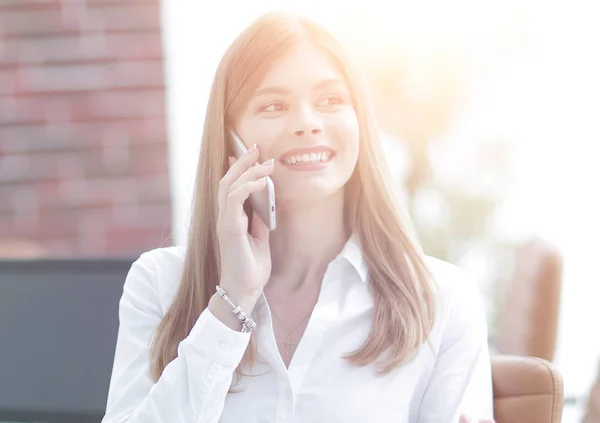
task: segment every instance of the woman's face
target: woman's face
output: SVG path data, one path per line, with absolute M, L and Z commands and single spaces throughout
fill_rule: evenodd
M 276 187 L 277 201 L 318 199 L 335 193 L 342 189 L 353 173 L 358 157 L 359 131 L 357 117 L 344 79 L 323 53 L 309 44 L 299 46 L 273 67 L 259 86 L 236 125 L 237 132 L 248 146 L 256 143 L 259 149 L 261 162 L 271 158 L 275 158 L 275 168 L 271 176 Z

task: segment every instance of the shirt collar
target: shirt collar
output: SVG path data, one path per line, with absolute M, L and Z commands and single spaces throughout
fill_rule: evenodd
M 363 254 L 356 235 L 352 234 L 347 241 L 339 254 L 337 255 L 335 260 L 344 259 L 350 263 L 356 270 L 362 283 L 366 283 L 368 279 L 368 266 L 365 258 Z M 253 312 L 256 313 L 264 312 L 264 308 L 267 302 L 266 297 L 263 292 Z M 253 316 L 257 317 L 258 313 Z
M 347 260 L 355 269 L 359 275 L 362 282 L 365 283 L 367 282 L 368 274 L 368 266 L 365 258 L 363 254 L 357 238 L 355 234 L 352 234 L 344 246 L 342 250 L 338 256 Z

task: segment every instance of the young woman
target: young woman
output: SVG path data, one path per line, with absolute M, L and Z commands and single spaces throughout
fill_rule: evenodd
M 476 288 L 461 271 L 446 263 L 423 256 L 398 205 L 385 166 L 375 124 L 361 84 L 335 40 L 324 29 L 302 19 L 282 14 L 267 14 L 251 25 L 227 50 L 217 70 L 208 105 L 198 168 L 194 210 L 187 247 L 159 248 L 141 255 L 128 273 L 120 306 L 120 327 L 104 423 L 133 423 L 410 422 L 429 423 L 458 422 L 462 413 L 481 418 L 492 418 L 492 393 L 485 318 Z M 264 189 L 267 174 L 276 186 L 277 228 L 272 232 L 244 205 L 250 193 Z M 250 148 L 247 154 L 235 160 L 228 131 L 235 130 Z

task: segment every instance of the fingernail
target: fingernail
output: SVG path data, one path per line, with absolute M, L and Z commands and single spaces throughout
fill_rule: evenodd
M 232 156 L 229 156 L 228 158 L 228 162 L 230 166 L 233 164 L 234 160 Z
M 273 157 L 272 159 L 270 159 L 264 162 L 263 165 L 264 166 L 268 167 L 269 166 L 273 165 L 274 161 Z
M 257 146 L 258 145 L 254 144 L 249 148 L 248 152 L 249 154 L 252 153 L 257 150 Z

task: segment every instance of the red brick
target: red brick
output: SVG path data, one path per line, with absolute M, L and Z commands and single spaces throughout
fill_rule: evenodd
M 94 25 L 84 28 L 93 30 L 102 29 L 108 32 L 119 30 L 124 30 L 128 31 L 137 30 L 147 30 L 158 31 L 161 20 L 160 17 L 160 8 L 156 7 L 155 3 L 147 3 L 149 4 L 130 2 L 122 3 L 94 3 L 88 4 L 88 10 L 89 16 L 93 19 Z
M 106 241 L 105 230 L 94 229 L 96 230 L 90 231 L 80 232 L 76 244 L 76 249 L 72 254 L 80 257 L 84 256 L 92 257 L 100 255 L 112 255 L 112 253 L 108 251 Z
M 91 3 L 83 1 L 53 1 L 34 4 L 30 3 L 29 8 L 9 7 L 3 7 L 0 1 L 0 26 L 5 34 L 10 37 L 18 36 L 49 35 L 55 34 L 76 33 L 80 31 L 118 31 L 147 30 L 158 31 L 160 22 L 160 11 L 156 4 L 130 1 L 118 3 Z
M 155 117 L 166 115 L 164 90 L 161 88 L 152 90 L 114 90 L 42 95 L 0 97 L 0 124 L 44 124 L 52 117 L 52 111 L 63 109 L 70 122 L 124 118 Z
M 105 91 L 105 92 L 87 94 L 80 104 L 73 108 L 73 121 L 97 119 L 152 117 L 158 117 L 165 116 L 166 112 L 165 95 L 162 89 L 156 90 L 131 90 L 116 92 Z
M 90 211 L 84 210 L 54 209 L 56 210 L 45 210 L 41 217 L 40 222 L 36 230 L 37 239 L 45 241 L 56 238 L 69 237 L 79 237 L 78 222 L 85 213 L 90 213 Z
M 118 33 L 92 32 L 80 34 L 74 34 L 39 37 L 21 37 L 11 39 L 4 47 L 2 63 L 2 67 L 14 66 L 18 64 L 26 65 L 39 64 L 82 63 L 94 61 L 101 62 L 124 60 L 160 60 L 163 54 L 160 34 L 152 31 L 134 31 Z
M 57 181 L 46 181 L 33 184 L 26 183 L 12 184 L 6 184 L 0 185 L 0 213 L 17 213 L 17 204 L 18 200 L 14 197 L 22 190 L 26 193 L 22 195 L 30 195 L 26 192 L 33 190 L 37 196 L 37 201 L 40 208 L 59 208 L 58 185 Z
M 0 0 L 0 12 L 17 11 L 25 12 L 29 12 L 42 9 L 46 10 L 50 10 L 59 9 L 61 4 L 62 0 Z
M 10 212 L 0 212 L 0 238 L 36 239 L 38 235 L 38 229 L 39 220 L 37 215 L 20 215 Z
M 61 180 L 73 185 L 72 191 L 77 189 L 79 180 L 93 182 L 97 179 L 104 180 L 112 186 L 116 186 L 121 178 L 131 178 L 133 174 L 137 178 L 146 178 L 151 177 L 168 178 L 166 170 L 167 166 L 166 147 L 158 144 L 135 149 L 135 155 L 130 155 L 119 161 L 104 155 L 103 150 L 99 149 L 92 149 L 64 152 L 51 152 L 40 154 L 26 154 L 4 155 L 0 157 L 0 187 L 9 183 L 30 183 Z
M 69 255 L 73 256 L 135 254 L 170 241 L 171 212 L 163 67 L 158 1 L 116 0 L 64 0 L 60 2 L 27 0 L 10 1 L 0 0 L 0 40 L 2 60 L 0 64 L 0 234 L 39 241 L 53 255 Z
M 86 91 L 91 90 L 108 90 L 116 88 L 151 87 L 162 87 L 164 83 L 163 67 L 161 62 L 117 62 L 109 63 L 65 65 L 61 66 L 23 67 L 19 70 L 17 95 L 33 93 Z
M 96 5 L 119 4 L 128 3 L 141 4 L 148 4 L 152 5 L 159 6 L 160 2 L 160 0 L 87 0 L 88 4 L 91 5 Z
M 28 178 L 28 175 L 31 171 L 32 164 L 29 155 L 4 155 L 0 157 L 0 184 L 3 184 L 11 182 L 20 181 Z
M 112 207 L 112 202 L 109 194 L 96 189 L 92 190 L 89 185 L 86 179 L 80 178 L 82 179 L 69 179 L 61 181 L 59 188 L 59 192 L 62 208 L 69 208 L 86 209 L 93 208 L 108 208 Z
M 12 37 L 19 35 L 51 34 L 58 32 L 64 32 L 70 29 L 77 30 L 76 26 L 71 27 L 67 26 L 61 15 L 61 10 L 56 2 L 55 4 L 44 5 L 40 4 L 38 8 L 22 9 L 15 8 L 4 11 L 0 5 L 0 25 L 5 36 Z
M 106 234 L 106 250 L 115 255 L 134 254 L 138 254 L 151 249 L 171 245 L 171 231 L 170 227 L 167 223 L 160 232 L 155 229 L 139 229 L 117 230 L 109 230 Z
M 41 244 L 48 256 L 59 257 L 71 257 L 86 256 L 80 252 L 77 247 L 78 241 L 78 237 L 63 237 L 65 236 L 44 240 L 40 240 Z
M 132 118 L 114 121 L 98 122 L 79 122 L 51 125 L 0 125 L 0 154 L 53 151 L 71 151 L 97 147 L 127 138 L 130 145 L 166 143 L 166 127 L 164 118 Z
M 170 204 L 170 199 L 168 175 L 164 173 L 154 177 L 130 176 L 109 177 L 105 176 L 92 179 L 66 179 L 58 181 L 51 181 L 39 182 L 34 185 L 36 190 L 40 190 L 38 198 L 41 207 L 45 209 L 66 208 L 74 209 L 87 208 L 110 207 L 118 205 L 137 204 Z M 8 188 L 0 185 L 0 194 Z
M 118 190 L 124 190 L 131 185 L 130 178 L 126 177 L 118 178 L 106 178 L 96 179 L 65 181 L 61 193 L 63 197 L 70 207 L 88 208 L 91 207 L 113 207 L 115 203 L 115 198 L 118 194 Z M 137 201 L 134 191 L 130 197 L 133 202 Z
M 150 177 L 136 178 L 135 183 L 135 188 L 138 200 L 142 203 L 149 202 L 151 203 L 156 202 L 170 203 L 170 188 L 168 175 L 167 174 Z
M 0 69 L 0 96 L 5 95 L 12 95 L 18 91 L 19 85 L 19 78 L 18 69 Z
M 144 145 L 133 148 L 131 153 L 132 157 L 130 161 L 131 166 L 135 173 L 144 176 L 155 176 L 164 174 L 164 170 L 168 168 L 168 151 L 165 145 L 156 144 L 154 145 Z
M 52 180 L 66 176 L 71 176 L 70 172 L 72 166 L 77 166 L 77 158 L 70 155 L 57 154 L 43 155 L 26 155 L 23 154 L 19 155 L 4 155 L 0 162 L 0 184 L 15 183 L 22 184 L 26 182 L 32 183 L 37 181 Z
M 26 231 L 21 231 L 17 232 L 17 231 L 12 223 L 13 215 L 11 214 L 5 213 L 0 210 L 0 239 L 12 239 L 17 238 L 22 239 L 27 237 Z
M 144 177 L 165 177 L 168 165 L 167 150 L 165 145 L 157 144 L 141 145 L 135 148 L 130 148 L 129 144 L 121 144 L 123 145 L 116 144 L 112 146 L 104 146 L 101 150 L 93 149 L 80 153 L 77 159 L 81 165 L 84 177 L 90 179 L 106 177 L 106 178 L 127 177 L 133 175 L 137 178 Z
M 170 224 L 171 214 L 170 205 L 163 203 L 150 203 L 144 204 L 141 203 L 137 204 L 128 204 L 118 205 L 113 208 L 110 221 L 111 227 L 124 229 L 131 228 L 139 229 L 140 228 L 146 229 L 151 228 L 162 228 L 166 224 Z
M 63 205 L 60 196 L 60 182 L 62 181 L 58 180 L 49 180 L 38 182 L 32 185 L 37 192 L 39 197 L 39 200 L 42 210 L 62 208 Z
M 118 4 L 122 5 L 125 4 L 148 5 L 153 5 L 159 8 L 160 0 L 86 0 L 88 5 L 92 6 L 101 5 L 114 5 Z

